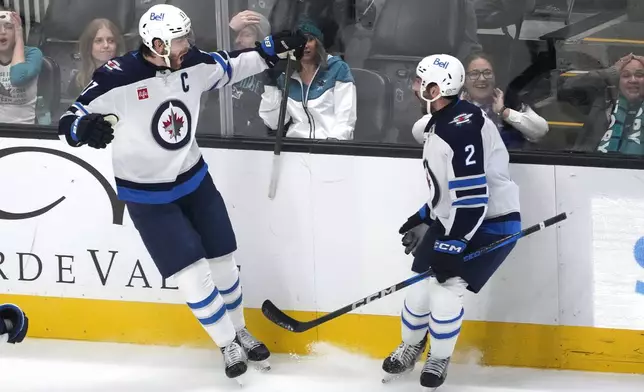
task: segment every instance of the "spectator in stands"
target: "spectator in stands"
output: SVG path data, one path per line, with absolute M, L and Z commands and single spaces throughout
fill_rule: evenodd
M 1 10 L 0 15 L 0 122 L 7 123 L 34 124 L 36 116 L 37 88 L 38 76 L 42 68 L 43 54 L 38 48 L 25 46 L 21 16 L 16 12 Z
M 482 108 L 497 126 L 508 149 L 519 149 L 525 147 L 526 142 L 538 142 L 548 132 L 549 128 L 547 121 L 526 104 L 520 101 L 516 93 L 509 90 L 506 94 L 497 87 L 495 74 L 491 59 L 484 53 L 471 54 L 465 62 L 466 74 L 465 87 L 460 97 L 469 101 Z
M 328 55 L 323 46 L 324 37 L 319 28 L 308 20 L 299 24 L 298 28 L 307 35 L 309 39 L 300 61 L 294 63 L 295 70 L 289 82 L 290 86 L 285 123 L 290 123 L 285 136 L 299 138 L 351 140 L 356 122 L 357 103 L 355 82 L 349 67 L 340 57 Z M 280 90 L 284 84 L 285 74 L 281 72 L 278 76 L 269 71 L 269 81 L 262 96 L 259 114 L 270 129 L 277 131 L 280 104 L 282 96 Z
M 584 75 L 567 78 L 560 93 L 560 99 L 569 100 L 578 107 L 583 108 L 589 113 L 583 131 L 578 138 L 573 149 L 579 151 L 608 153 L 613 152 L 640 156 L 644 155 L 644 146 L 642 145 L 641 126 L 644 119 L 644 57 L 630 54 L 617 61 L 613 66 L 606 69 L 591 71 Z
M 71 97 L 77 97 L 84 88 L 88 85 L 95 70 L 113 58 L 123 55 L 126 51 L 123 36 L 117 26 L 111 21 L 107 19 L 99 18 L 91 21 L 84 30 L 79 40 L 79 49 L 81 64 L 80 69 L 72 71 L 72 75 L 70 83 L 67 90 L 67 95 Z
M 268 130 L 258 112 L 266 79 L 266 73 L 259 73 L 232 85 L 232 93 L 234 113 L 234 129 L 235 135 L 252 136 L 266 136 Z M 266 17 L 259 13 L 249 10 L 245 10 L 234 16 L 228 25 L 236 34 L 233 48 L 237 50 L 255 47 L 255 42 L 262 40 L 271 33 L 271 27 Z
M 256 47 L 255 46 L 255 42 L 261 40 L 271 33 L 271 27 L 266 17 L 259 13 L 251 10 L 245 10 L 235 15 L 231 20 L 228 26 L 237 34 L 234 42 L 236 50 Z

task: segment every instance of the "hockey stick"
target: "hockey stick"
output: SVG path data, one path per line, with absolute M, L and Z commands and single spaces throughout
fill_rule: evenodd
M 287 56 L 287 62 L 285 76 L 285 84 L 279 113 L 278 124 L 272 167 L 272 171 L 270 180 L 268 197 L 272 200 L 275 196 L 281 163 L 281 151 L 283 142 L 284 126 L 288 100 L 291 74 L 293 73 L 292 58 L 293 54 L 289 53 Z
M 427 278 L 432 275 L 432 270 L 427 271 L 427 272 L 417 275 L 399 283 L 368 296 L 319 318 L 308 321 L 298 321 L 287 315 L 279 309 L 269 300 L 264 301 L 262 307 L 262 311 L 266 318 L 281 327 L 292 332 L 300 333 L 306 331 L 354 310 L 355 309 L 387 296 Z M 468 261 L 516 241 L 521 238 L 532 234 L 564 220 L 568 217 L 566 213 L 560 214 L 527 228 L 517 233 L 513 234 L 481 248 L 465 256 L 463 260 Z

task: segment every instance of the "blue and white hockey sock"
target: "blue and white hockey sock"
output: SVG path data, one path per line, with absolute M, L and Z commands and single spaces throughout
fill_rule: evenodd
M 173 275 L 174 280 L 180 291 L 183 295 L 189 307 L 218 347 L 225 347 L 234 341 L 236 335 L 234 326 L 226 310 L 226 305 L 224 301 L 211 277 L 211 271 L 208 263 L 205 259 L 201 259 Z
M 430 309 L 430 305 L 428 293 L 428 278 L 413 285 L 408 289 L 402 311 L 401 319 L 402 339 L 405 343 L 412 345 L 418 344 L 424 337 L 427 332 L 429 324 Z
M 225 302 L 227 311 L 236 331 L 243 329 L 246 325 L 243 311 L 244 309 L 243 303 L 242 286 L 240 280 L 239 271 L 232 253 L 218 258 L 208 259 L 213 280 Z
M 441 358 L 447 358 L 452 356 L 460 333 L 464 315 L 463 298 L 467 285 L 461 278 L 452 278 L 441 284 L 433 277 L 428 281 L 429 289 L 429 296 L 431 313 L 429 322 L 430 340 L 430 348 L 432 357 Z

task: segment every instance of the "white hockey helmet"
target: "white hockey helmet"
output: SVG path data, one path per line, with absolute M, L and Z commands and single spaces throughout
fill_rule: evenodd
M 190 18 L 179 8 L 168 4 L 157 4 L 148 9 L 142 16 L 139 22 L 139 34 L 144 44 L 154 53 L 164 58 L 166 65 L 170 68 L 170 62 L 169 57 L 172 45 L 172 40 L 186 38 L 190 39 L 194 42 L 192 35 L 191 24 Z M 156 39 L 160 39 L 164 44 L 167 50 L 166 53 L 157 53 L 152 42 Z
M 420 61 L 417 67 L 416 72 L 417 77 L 421 79 L 420 94 L 421 98 L 429 103 L 436 101 L 439 97 L 454 96 L 459 94 L 464 85 L 465 77 L 465 70 L 463 64 L 456 58 L 452 56 L 444 54 L 439 54 L 426 57 Z M 440 89 L 440 94 L 433 99 L 428 99 L 424 97 L 427 86 L 434 82 Z

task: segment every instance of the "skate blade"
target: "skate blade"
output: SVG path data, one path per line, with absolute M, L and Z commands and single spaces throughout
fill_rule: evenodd
M 246 378 L 245 375 L 241 375 L 239 376 L 234 378 L 233 380 L 238 384 L 240 388 L 243 388 L 246 382 Z
M 383 371 L 384 374 L 382 380 L 381 380 L 383 384 L 387 384 L 397 380 L 402 377 L 412 372 L 414 368 L 411 368 L 400 373 L 394 374 L 388 373 Z
M 267 372 L 271 370 L 271 366 L 269 361 L 268 360 L 265 360 L 261 361 L 254 361 L 250 362 L 257 370 L 263 372 Z
M 422 387 L 422 391 L 425 392 L 433 392 L 437 390 L 437 388 L 431 387 Z

